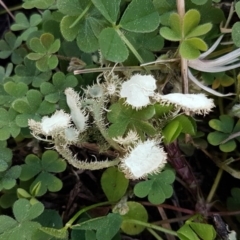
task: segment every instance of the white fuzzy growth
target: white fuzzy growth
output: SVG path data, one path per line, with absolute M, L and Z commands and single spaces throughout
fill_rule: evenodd
M 161 102 L 165 103 L 172 104 L 184 110 L 185 111 L 189 111 L 193 112 L 197 114 L 204 114 L 204 115 L 211 111 L 213 107 L 215 107 L 213 100 L 213 99 L 208 98 L 203 94 L 190 94 L 174 93 L 170 93 L 172 94 L 162 95 L 158 95 L 158 100 Z
M 126 103 L 130 105 L 135 108 L 141 108 L 150 104 L 150 100 L 149 97 L 154 95 L 154 91 L 156 88 L 156 80 L 150 75 L 145 75 L 135 74 L 127 81 L 122 84 L 122 87 L 120 91 L 120 97 L 122 98 L 126 98 Z
M 122 145 L 126 145 L 135 144 L 139 139 L 139 137 L 137 133 L 131 130 L 127 133 L 126 137 L 119 136 L 115 138 L 113 138 L 113 140 Z
M 71 88 L 67 88 L 65 91 L 67 102 L 68 107 L 70 108 L 71 114 L 72 119 L 77 129 L 81 132 L 83 132 L 86 128 L 87 125 L 86 124 L 87 119 L 84 113 L 82 112 L 81 107 L 80 98 L 78 94 Z
M 167 155 L 161 147 L 157 146 L 157 143 L 153 140 L 148 140 L 144 142 L 139 142 L 136 147 L 131 150 L 131 151 L 125 158 L 121 159 L 120 169 L 122 169 L 125 174 L 127 178 L 136 179 L 142 178 L 147 176 L 149 174 L 158 172 L 163 169 L 167 161 Z
M 66 128 L 64 131 L 64 134 L 65 140 L 68 144 L 71 143 L 76 143 L 78 140 L 79 131 L 76 129 L 72 127 L 68 127 L 70 128 Z
M 64 110 L 59 110 L 61 111 L 57 111 L 50 117 L 44 116 L 41 121 L 42 122 L 36 122 L 35 120 L 31 119 L 28 121 L 28 124 L 33 133 L 37 135 L 42 134 L 46 136 L 49 136 L 61 131 L 61 130 L 69 127 L 71 122 L 71 116 L 63 111 Z
M 240 118 L 240 104 L 235 104 L 230 111 L 230 114 L 233 116 Z

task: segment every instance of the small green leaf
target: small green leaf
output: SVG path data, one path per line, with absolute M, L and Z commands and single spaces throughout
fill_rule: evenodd
M 233 130 L 234 124 L 234 120 L 231 116 L 227 115 L 222 115 L 218 118 L 220 118 L 220 120 L 216 119 L 213 119 L 209 121 L 209 126 L 214 129 L 221 132 L 226 133 L 231 133 Z
M 133 223 L 128 222 L 128 220 L 132 220 L 131 219 L 140 221 L 145 222 L 149 221 L 148 220 L 148 214 L 144 206 L 137 202 L 127 202 L 128 208 L 129 206 L 129 210 L 126 215 L 122 215 L 123 222 L 122 223 L 121 228 L 123 232 L 129 235 L 136 235 L 142 232 L 145 228 L 144 226 Z
M 223 144 L 220 144 L 219 147 L 222 152 L 231 152 L 235 150 L 237 146 L 236 142 L 234 141 L 236 140 L 231 140 Z
M 17 221 L 20 222 L 28 221 L 33 219 L 40 215 L 43 211 L 44 210 L 44 206 L 43 204 L 39 202 L 33 205 L 30 204 L 28 200 L 24 199 L 20 199 L 16 201 L 13 206 L 13 213 Z
M 54 0 L 23 0 L 24 2 L 22 6 L 23 8 L 28 9 L 36 8 L 39 9 L 46 9 L 50 7 L 50 6 L 54 4 Z
M 1 225 L 0 226 L 0 233 L 2 233 L 17 226 L 18 225 L 17 221 L 16 221 L 12 218 L 8 216 L 4 215 L 1 215 L 0 218 Z
M 26 84 L 19 82 L 21 83 L 15 83 L 11 81 L 8 81 L 8 82 L 4 84 L 4 90 L 10 95 L 14 97 L 19 98 L 25 96 L 26 92 L 27 94 L 28 88 Z
M 84 10 L 89 3 L 89 1 L 88 0 L 74 1 L 62 0 L 58 0 L 57 3 L 58 10 L 64 14 L 65 15 L 73 16 L 77 16 L 84 11 Z
M 112 28 L 107 28 L 103 30 L 99 36 L 99 43 L 101 51 L 103 55 L 107 60 L 115 62 L 122 62 L 126 60 L 128 56 L 128 50 L 124 43 L 116 31 Z
M 182 130 L 182 128 L 181 124 L 177 121 L 174 121 L 174 120 L 167 124 L 167 126 L 163 129 L 162 133 L 164 137 L 164 141 L 167 145 L 168 144 L 172 142 L 178 137 Z
M 148 196 L 148 200 L 153 204 L 160 204 L 164 202 L 167 198 L 171 197 L 173 193 L 173 189 L 171 185 L 174 181 L 175 179 L 175 175 L 173 171 L 169 169 L 158 174 L 150 175 L 148 180 L 137 183 L 134 188 L 134 194 L 139 197 L 144 197 Z
M 158 28 L 160 22 L 158 13 L 155 9 L 153 4 L 152 1 L 148 0 L 132 0 L 123 14 L 119 24 L 123 29 L 134 32 L 151 32 Z
M 200 21 L 200 15 L 199 11 L 198 11 L 195 9 L 191 9 L 185 13 L 183 20 L 183 34 L 185 38 L 191 31 L 197 27 Z
M 189 225 L 185 224 L 177 231 L 178 235 L 178 238 L 179 236 L 180 240 L 199 240 L 198 236 L 196 234 L 191 228 Z
M 118 201 L 123 197 L 126 192 L 127 188 L 128 188 L 129 180 L 125 178 L 124 174 L 117 169 L 119 168 L 113 167 L 106 169 L 102 175 L 101 180 L 101 185 L 103 190 L 109 201 L 113 201 L 117 202 Z
M 119 13 L 121 0 L 92 0 L 92 2 L 95 6 L 101 13 L 111 24 L 115 24 L 117 20 L 118 14 Z
M 154 135 L 156 131 L 153 126 L 149 123 L 146 121 L 148 120 L 154 116 L 155 112 L 154 106 L 148 106 L 142 109 L 137 111 L 137 110 L 131 108 L 131 106 L 128 106 L 124 105 L 120 100 L 120 102 L 112 104 L 110 107 L 110 111 L 107 115 L 108 120 L 113 124 L 109 126 L 108 132 L 111 137 L 114 137 L 121 136 L 125 133 L 127 129 L 131 129 L 138 132 L 139 135 L 142 135 L 144 131 L 145 132 L 150 135 Z
M 113 239 L 113 238 L 119 230 L 122 222 L 122 219 L 120 215 L 115 213 L 111 213 L 106 216 L 92 219 L 86 221 L 72 226 L 73 229 L 86 230 L 96 230 L 96 238 L 94 238 L 98 240 L 107 239 Z
M 76 24 L 74 27 L 70 28 L 70 27 L 77 18 L 77 16 L 64 16 L 60 24 L 60 29 L 63 36 L 67 41 L 72 41 L 77 37 L 80 24 L 81 23 Z
M 185 40 L 180 44 L 180 48 L 179 51 L 182 57 L 186 58 L 187 59 L 194 59 L 199 57 L 201 53 L 200 50 L 202 51 L 206 51 L 208 47 L 207 45 L 202 39 L 198 38 L 190 38 Z
M 176 117 L 173 121 L 179 121 L 180 124 L 182 128 L 182 133 L 190 134 L 191 135 L 195 135 L 196 133 L 197 128 L 196 123 L 192 117 L 184 115 L 180 115 Z
M 235 22 L 232 28 L 232 37 L 234 44 L 238 47 L 240 47 L 240 22 L 236 22 L 236 24 Z
M 213 226 L 209 224 L 199 223 L 195 222 L 191 222 L 189 225 L 200 238 L 206 240 L 214 240 L 216 237 L 216 231 L 215 231 Z
M 179 14 L 175 13 L 171 13 L 169 21 L 170 27 L 163 27 L 160 29 L 160 33 L 165 39 L 173 41 L 180 41 L 182 38 L 182 30 L 181 20 Z
M 210 144 L 214 146 L 218 146 L 221 142 L 228 138 L 229 134 L 224 133 L 216 131 L 209 133 L 207 139 Z

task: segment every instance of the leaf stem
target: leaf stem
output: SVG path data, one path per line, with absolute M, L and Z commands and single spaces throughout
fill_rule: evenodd
M 224 171 L 224 169 L 223 168 L 219 168 L 217 175 L 214 180 L 214 182 L 212 186 L 210 191 L 206 200 L 207 203 L 210 203 L 211 202 L 214 195 L 216 191 L 222 176 L 222 175 Z M 223 153 L 223 158 L 222 156 L 223 163 L 226 158 L 227 154 L 228 153 Z
M 124 35 L 121 31 L 122 30 L 116 29 L 115 29 L 118 34 L 120 37 L 125 43 L 128 47 L 138 60 L 142 65 L 144 62 L 144 61 L 137 51 L 134 47 L 130 42 Z
M 129 223 L 131 223 L 143 226 L 147 228 L 155 229 L 156 230 L 166 233 L 176 236 L 178 236 L 177 232 L 172 230 L 161 227 L 150 223 L 143 222 L 138 220 L 132 219 L 127 219 L 129 220 L 124 220 L 124 222 Z
M 71 24 L 69 28 L 73 28 L 82 18 L 88 11 L 90 8 L 92 4 L 92 2 L 90 2 L 84 10 L 75 21 Z
M 153 229 L 149 228 L 146 229 L 158 240 L 163 240 Z
M 66 223 L 64 228 L 67 229 L 72 226 L 72 225 L 77 219 L 80 215 L 87 211 L 97 207 L 108 205 L 112 204 L 114 202 L 107 201 L 105 202 L 97 203 L 90 206 L 84 208 L 80 210 Z

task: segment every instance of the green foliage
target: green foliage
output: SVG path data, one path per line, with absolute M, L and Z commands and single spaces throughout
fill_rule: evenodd
M 127 188 L 128 188 L 129 180 L 125 178 L 123 173 L 119 171 L 116 167 L 112 167 L 105 170 L 101 178 L 101 186 L 105 194 L 109 201 L 118 201 L 123 197 L 126 192 Z
M 43 96 L 42 95 L 39 91 L 35 90 L 30 90 L 26 93 L 26 97 L 16 99 L 12 104 L 13 108 L 16 112 L 20 113 L 16 118 L 16 124 L 20 127 L 27 127 L 28 125 L 28 119 L 34 119 L 38 120 L 40 119 L 40 115 L 46 115 L 54 112 L 55 110 L 55 105 L 52 103 L 50 103 L 45 100 L 42 101 Z
M 1 59 L 5 59 L 11 56 L 11 60 L 14 64 L 18 64 L 22 62 L 24 57 L 27 53 L 25 49 L 19 46 L 22 44 L 22 39 L 21 37 L 17 37 L 11 32 L 6 32 L 4 35 L 4 39 L 6 40 L 1 39 L 0 42 L 0 57 Z
M 30 19 L 28 20 L 24 13 L 18 13 L 17 15 L 16 13 L 15 19 L 16 23 L 11 26 L 11 30 L 14 31 L 23 31 L 20 36 L 22 39 L 22 40 L 26 41 L 30 34 L 33 32 L 38 30 L 37 25 L 41 23 L 42 20 L 41 15 L 37 14 L 35 14 L 31 15 Z
M 150 135 L 155 135 L 155 131 L 154 127 L 147 121 L 150 119 L 154 116 L 155 112 L 154 108 L 153 106 L 149 106 L 140 110 L 136 110 L 132 109 L 132 107 L 124 105 L 122 102 L 118 102 L 111 105 L 109 109 L 112 111 L 108 112 L 107 117 L 110 123 L 112 123 L 113 124 L 109 126 L 108 132 L 111 137 L 123 136 L 127 130 L 132 129 L 138 132 L 139 135 L 142 136 L 144 132 Z
M 84 222 L 74 225 L 72 228 L 76 230 L 85 230 L 85 239 L 90 239 L 87 237 L 90 231 L 95 231 L 90 234 L 96 238 L 93 238 L 99 240 L 103 239 L 110 240 L 116 235 L 120 228 L 122 221 L 122 219 L 120 215 L 116 213 L 111 213 L 106 216 L 88 220 Z
M 21 240 L 32 240 L 32 237 L 35 231 L 40 228 L 41 225 L 37 222 L 31 221 L 37 217 L 43 212 L 44 208 L 43 204 L 39 202 L 33 205 L 30 204 L 28 200 L 24 199 L 19 199 L 14 203 L 13 208 L 13 212 L 15 219 L 5 215 L 0 215 L 0 221 L 5 224 L 1 224 L 0 233 L 0 239 L 3 240 L 9 239 L 10 240 L 18 239 Z
M 26 157 L 24 166 L 23 164 L 22 167 L 22 172 L 20 178 L 22 181 L 26 181 L 35 177 L 30 187 L 30 191 L 34 191 L 33 190 L 37 185 L 37 190 L 34 195 L 36 196 L 40 196 L 44 195 L 47 191 L 48 190 L 52 192 L 56 192 L 60 190 L 62 187 L 62 181 L 51 173 L 57 173 L 62 172 L 65 170 L 66 166 L 66 162 L 62 159 L 60 159 L 58 155 L 55 151 L 50 150 L 43 152 L 42 159 L 39 159 L 36 155 L 30 154 Z
M 236 24 L 235 22 L 232 28 L 232 37 L 234 44 L 238 47 L 240 47 L 240 32 L 239 34 L 240 30 L 239 32 L 240 28 L 240 22 L 236 22 Z M 237 2 L 235 5 L 235 9 L 238 16 L 240 19 L 240 2 Z
M 127 221 L 130 220 L 137 220 L 143 222 L 143 223 L 148 221 L 148 214 L 144 206 L 137 202 L 127 202 L 128 208 L 129 206 L 129 210 L 124 216 L 123 214 L 122 219 L 123 219 L 121 227 L 122 231 L 129 235 L 136 235 L 142 232 L 145 228 L 144 226 L 138 225 L 134 223 L 130 222 Z
M 215 89 L 219 88 L 220 86 L 227 87 L 233 85 L 235 81 L 234 78 L 233 78 L 225 73 L 226 72 L 221 72 L 219 73 L 203 73 L 202 76 L 204 80 L 208 85 L 212 84 L 212 88 Z
M 212 225 L 200 222 L 193 222 L 194 218 L 199 217 L 197 216 L 193 216 L 191 219 L 187 220 L 185 224 L 177 231 L 178 233 L 178 237 L 182 240 L 198 240 L 202 239 L 207 240 L 214 240 L 216 237 L 216 232 L 213 226 Z
M 44 72 L 48 71 L 57 67 L 58 63 L 58 59 L 56 55 L 52 54 L 55 53 L 59 50 L 60 46 L 60 40 L 58 39 L 55 40 L 53 35 L 49 33 L 45 33 L 40 36 L 40 38 L 32 38 L 30 42 L 30 48 L 36 53 L 30 53 L 26 56 L 31 60 L 37 61 L 36 62 L 36 66 L 40 71 Z
M 50 103 L 55 103 L 59 102 L 60 107 L 63 108 L 63 106 L 65 107 L 66 103 L 65 99 L 66 99 L 64 92 L 65 89 L 69 87 L 76 87 L 78 83 L 77 79 L 74 75 L 70 74 L 69 74 L 65 76 L 62 72 L 56 72 L 52 77 L 52 83 L 48 82 L 44 82 L 40 85 L 40 89 L 41 93 L 45 96 L 45 100 Z
M 22 6 L 24 7 L 22 8 L 28 9 L 37 8 L 42 9 L 46 9 L 53 5 L 54 4 L 54 0 L 23 0 L 23 2 L 24 2 Z
M 209 123 L 210 127 L 217 131 L 215 131 L 208 134 L 207 139 L 210 144 L 214 146 L 219 146 L 219 149 L 223 152 L 229 152 L 233 151 L 236 147 L 236 140 L 234 139 L 230 139 L 227 141 L 223 143 L 222 142 L 228 139 L 232 134 L 240 131 L 240 120 L 238 120 L 234 127 L 234 120 L 231 116 L 227 115 L 222 115 L 218 118 L 221 120 L 215 119 L 213 119 L 209 121 Z M 239 141 L 239 137 L 235 138 Z
M 160 30 L 160 34 L 165 38 L 172 41 L 180 41 L 179 51 L 182 57 L 188 59 L 192 59 L 196 58 L 200 55 L 200 51 L 206 51 L 207 47 L 206 43 L 198 37 L 204 35 L 211 30 L 212 26 L 210 23 L 203 24 L 199 25 L 200 21 L 200 14 L 197 10 L 191 9 L 184 15 L 183 21 L 181 20 L 180 15 L 176 13 L 171 13 L 169 21 L 169 27 L 162 27 Z
M 152 175 L 149 175 L 148 180 L 143 181 L 136 184 L 134 188 L 134 194 L 138 197 L 143 198 L 147 196 L 148 196 L 148 200 L 153 204 L 160 204 L 164 202 L 167 198 L 171 197 L 173 193 L 173 189 L 171 184 L 174 182 L 175 178 L 175 174 L 173 170 L 167 169 L 166 170 L 160 173 Z
M 24 63 L 16 66 L 15 70 L 17 81 L 22 82 L 28 85 L 31 84 L 32 84 L 33 87 L 37 88 L 44 82 L 49 81 L 52 75 L 51 71 L 42 72 L 36 68 L 36 66 L 35 62 L 28 59 L 29 58 L 24 58 Z
M 191 135 L 195 135 L 196 133 L 196 124 L 194 120 L 191 117 L 183 115 L 179 115 L 167 124 L 163 129 L 162 133 L 164 137 L 164 142 L 167 144 L 171 143 L 179 137 L 180 133 L 183 133 Z
M 60 25 L 62 34 L 66 40 L 73 41 L 76 37 L 77 43 L 80 49 L 85 52 L 93 52 L 100 48 L 103 55 L 107 60 L 118 62 L 124 62 L 128 57 L 129 53 L 126 44 L 135 55 L 135 46 L 130 45 L 129 41 L 124 36 L 120 29 L 129 30 L 127 31 L 140 33 L 151 32 L 157 29 L 159 22 L 159 16 L 150 0 L 132 0 L 124 12 L 119 22 L 119 25 L 115 26 L 118 19 L 120 8 L 120 1 L 118 0 L 113 1 L 105 0 L 96 0 L 92 1 L 96 9 L 91 4 L 86 1 L 80 2 L 75 2 L 71 4 L 66 4 L 66 0 L 62 0 L 58 2 L 59 10 L 66 15 L 61 21 Z M 84 14 L 88 13 L 88 18 L 84 18 Z M 111 23 L 114 27 L 110 27 L 109 23 Z M 82 15 L 79 15 L 79 11 L 83 13 Z M 138 11 L 134 10 L 138 7 Z M 102 17 L 98 14 L 101 13 Z

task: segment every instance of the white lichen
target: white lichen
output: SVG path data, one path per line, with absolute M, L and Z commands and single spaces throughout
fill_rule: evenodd
M 64 110 L 59 110 L 61 111 L 57 111 L 50 117 L 44 116 L 40 122 L 38 122 L 32 119 L 29 119 L 28 122 L 29 127 L 32 131 L 35 136 L 36 134 L 36 136 L 41 134 L 47 136 L 51 136 L 55 135 L 59 133 L 63 130 L 71 126 L 71 116 L 63 111 Z
M 120 91 L 120 97 L 122 98 L 126 98 L 126 99 L 125 103 L 132 106 L 133 108 L 140 109 L 150 104 L 150 97 L 154 95 L 154 91 L 155 91 L 157 87 L 156 84 L 156 80 L 150 75 L 145 75 L 135 74 L 127 81 L 122 84 L 122 87 Z
M 71 88 L 67 88 L 65 91 L 66 98 L 68 107 L 69 107 L 71 114 L 72 120 L 74 123 L 79 132 L 83 132 L 87 127 L 87 117 L 85 113 L 82 108 L 79 95 Z
M 157 94 L 155 97 L 156 100 L 162 103 L 171 104 L 175 105 L 177 108 L 181 108 L 183 111 L 196 113 L 197 114 L 202 114 L 204 115 L 210 112 L 215 105 L 214 104 L 213 99 L 209 98 L 206 97 L 206 95 L 199 93 L 201 94 L 190 94 L 174 93 L 170 93 L 172 94 L 163 95 Z
M 126 137 L 119 136 L 115 138 L 112 139 L 121 145 L 125 145 L 123 146 L 134 144 L 136 144 L 139 139 L 139 137 L 137 133 L 138 132 L 136 132 L 132 130 L 131 130 L 127 133 Z
M 128 154 L 127 153 L 125 157 L 121 158 L 120 168 L 125 174 L 126 178 L 134 179 L 138 179 L 146 177 L 149 174 L 160 172 L 164 167 L 167 162 L 167 155 L 164 151 L 155 140 L 147 140 L 144 142 L 139 141 L 134 148 L 132 148 Z

